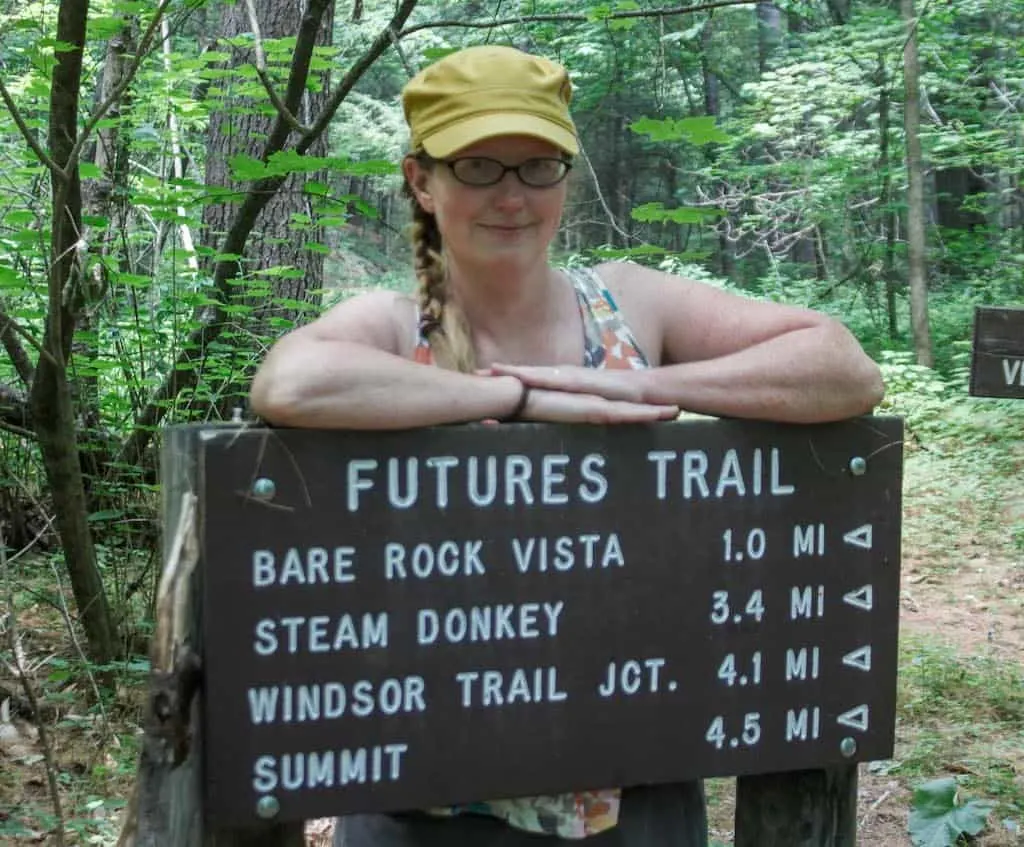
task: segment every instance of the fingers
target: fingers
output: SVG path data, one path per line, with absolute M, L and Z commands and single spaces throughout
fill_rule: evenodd
M 521 366 L 496 363 L 490 368 L 492 375 L 513 376 L 533 388 L 597 396 L 614 401 L 626 401 L 637 403 L 641 400 L 641 388 L 634 371 L 608 370 L 570 366 Z
M 675 419 L 680 413 L 678 406 L 649 404 L 618 400 L 610 400 L 602 396 L 536 389 L 531 395 L 531 402 L 527 416 L 528 420 L 567 423 L 613 424 L 618 423 L 641 423 Z
M 657 406 L 646 404 L 638 404 L 627 402 L 616 402 L 608 405 L 611 407 L 601 411 L 602 419 L 596 422 L 605 423 L 631 423 L 652 422 L 664 420 L 673 420 L 680 414 L 677 406 Z
M 513 376 L 532 387 L 566 391 L 579 390 L 585 381 L 586 369 L 569 367 L 565 368 L 542 366 L 530 366 L 508 365 L 494 363 L 489 370 L 491 375 Z

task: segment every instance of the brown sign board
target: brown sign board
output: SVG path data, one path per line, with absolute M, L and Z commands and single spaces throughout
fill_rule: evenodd
M 529 424 L 438 427 L 411 433 L 208 428 L 196 434 L 203 582 L 205 808 L 210 821 L 225 826 L 254 824 L 261 798 L 281 822 L 361 811 L 421 809 L 488 799 L 808 768 L 891 757 L 894 740 L 900 550 L 902 423 L 897 418 L 869 417 L 838 424 L 798 427 L 712 419 L 615 428 Z
M 974 396 L 1024 399 L 1024 307 L 978 307 L 975 312 L 971 375 L 969 393 Z

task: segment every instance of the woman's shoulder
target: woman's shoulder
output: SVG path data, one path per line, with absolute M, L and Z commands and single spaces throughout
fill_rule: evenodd
M 335 340 L 347 340 L 361 342 L 404 355 L 411 355 L 416 343 L 416 334 L 418 307 L 414 298 L 407 293 L 391 289 L 377 288 L 368 288 L 346 294 L 310 325 L 310 329 L 319 336 Z

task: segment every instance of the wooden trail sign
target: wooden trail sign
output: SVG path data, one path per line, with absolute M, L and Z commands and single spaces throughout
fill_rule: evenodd
M 971 376 L 969 394 L 975 396 L 1024 399 L 1024 307 L 1018 308 L 977 307 L 975 314 Z
M 474 800 L 707 777 L 816 769 L 891 756 L 893 746 L 899 589 L 902 426 L 896 418 L 866 418 L 834 425 L 795 427 L 716 420 L 602 428 L 535 425 L 442 427 L 413 433 L 352 433 L 207 427 L 176 434 L 194 447 L 202 590 L 204 794 L 205 819 L 222 828 L 370 810 L 416 809 Z

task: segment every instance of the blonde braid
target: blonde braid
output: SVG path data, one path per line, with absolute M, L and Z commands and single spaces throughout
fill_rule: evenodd
M 441 367 L 471 373 L 476 369 L 476 359 L 469 326 L 462 311 L 455 302 L 448 300 L 447 276 L 441 251 L 441 237 L 434 216 L 422 209 L 406 184 L 406 193 L 410 196 L 412 216 L 411 237 L 414 256 L 414 268 L 418 284 L 417 298 L 420 310 L 420 331 L 429 342 L 435 363 Z

